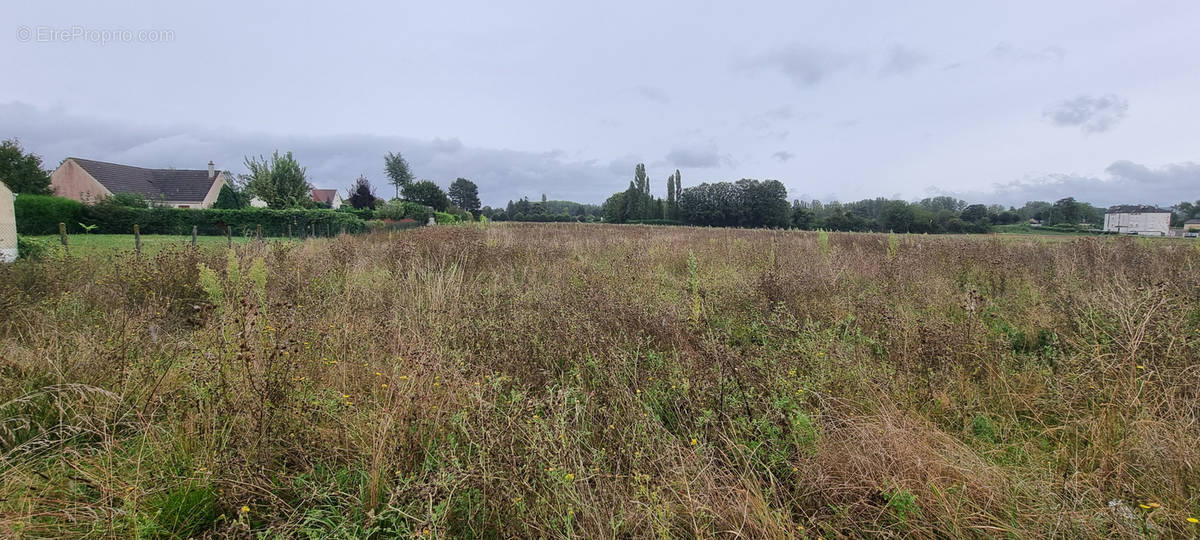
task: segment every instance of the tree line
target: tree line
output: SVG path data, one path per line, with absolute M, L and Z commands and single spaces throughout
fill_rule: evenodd
M 416 205 L 470 219 L 482 216 L 498 221 L 573 221 L 617 223 L 652 223 L 734 227 L 757 227 L 926 233 L 987 232 L 992 226 L 1034 222 L 1044 225 L 1101 228 L 1106 210 L 1068 197 L 1054 202 L 1031 201 L 1020 207 L 974 204 L 946 195 L 913 202 L 883 198 L 867 199 L 852 202 L 788 200 L 786 187 L 777 180 L 742 179 L 732 182 L 711 182 L 683 188 L 681 171 L 676 170 L 665 180 L 665 199 L 654 196 L 645 164 L 637 164 L 627 189 L 613 194 L 601 205 L 547 199 L 544 193 L 538 202 L 525 197 L 498 208 L 482 206 L 477 185 L 467 178 L 456 178 L 446 190 L 431 180 L 417 180 L 407 160 L 399 152 L 389 152 L 383 159 L 388 184 L 396 189 L 390 201 L 378 196 L 372 183 L 362 174 L 347 188 L 345 201 L 355 210 L 384 210 L 380 216 L 407 216 Z M 232 180 L 223 187 L 213 208 L 236 209 L 249 206 L 252 198 L 259 198 L 271 209 L 319 208 L 324 205 L 313 200 L 307 172 L 291 152 L 274 152 L 269 156 L 245 157 L 247 173 L 237 176 L 224 172 Z M 0 179 L 15 193 L 52 195 L 50 176 L 38 155 L 24 151 L 16 139 L 0 140 Z M 1200 218 L 1200 200 L 1172 205 L 1172 226 L 1179 226 L 1186 220 Z M 136 194 L 117 194 L 107 203 L 135 207 L 154 205 Z

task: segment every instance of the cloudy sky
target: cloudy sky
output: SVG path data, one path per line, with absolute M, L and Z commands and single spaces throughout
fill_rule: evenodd
M 418 176 L 447 185 L 458 175 L 476 180 L 486 205 L 524 196 L 597 202 L 627 186 L 636 162 L 645 162 L 657 193 L 673 169 L 681 169 L 684 185 L 741 178 L 780 179 L 792 197 L 849 200 L 880 196 L 916 199 L 941 193 L 1005 205 L 1070 196 L 1099 204 L 1132 203 L 1170 204 L 1200 196 L 1200 3 L 1175 1 L 809 2 L 605 1 L 582 8 L 579 2 L 338 2 L 327 7 L 298 2 L 263 7 L 241 2 L 6 2 L 0 61 L 0 138 L 17 137 L 51 166 L 72 155 L 150 167 L 203 168 L 211 158 L 222 168 L 241 173 L 243 157 L 292 149 L 317 186 L 344 188 L 363 173 L 386 195 L 382 155 L 402 151 Z

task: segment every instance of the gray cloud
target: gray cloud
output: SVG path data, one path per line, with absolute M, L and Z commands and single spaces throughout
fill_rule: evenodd
M 706 145 L 686 147 L 677 147 L 668 152 L 665 158 L 667 163 L 677 167 L 709 168 L 718 167 L 721 165 L 723 159 L 715 145 L 710 143 Z
M 1083 95 L 1060 102 L 1045 109 L 1042 116 L 1058 126 L 1077 127 L 1087 133 L 1097 133 L 1107 131 L 1125 116 L 1129 106 L 1127 100 L 1113 93 L 1097 97 Z
M 1063 48 L 1055 46 L 1049 46 L 1038 49 L 1029 49 L 1018 47 L 1006 42 L 1000 42 L 990 51 L 990 55 L 997 60 L 1020 63 L 1062 62 L 1067 52 Z
M 61 110 L 46 110 L 19 103 L 0 104 L 0 125 L 5 126 L 5 136 L 18 136 L 26 149 L 42 156 L 46 167 L 53 168 L 65 157 L 80 157 L 148 167 L 204 168 L 211 158 L 219 168 L 237 173 L 244 172 L 243 157 L 292 150 L 299 162 L 307 168 L 311 183 L 319 187 L 345 189 L 360 174 L 366 174 L 382 197 L 393 194 L 383 170 L 383 156 L 390 151 L 402 151 L 418 178 L 434 180 L 444 187 L 460 175 L 478 183 L 484 204 L 496 205 L 524 196 L 536 197 L 543 193 L 558 198 L 589 202 L 603 201 L 608 195 L 624 188 L 633 171 L 632 163 L 618 171 L 593 160 L 568 160 L 562 151 L 534 152 L 465 146 L 458 138 L 428 140 L 367 135 L 293 136 L 223 130 L 184 125 L 145 127 L 68 113 Z
M 665 104 L 670 102 L 670 97 L 665 91 L 657 87 L 649 85 L 637 85 L 634 89 L 640 96 L 650 101 L 661 104 Z
M 914 49 L 900 45 L 893 45 L 885 55 L 881 66 L 878 72 L 880 76 L 885 76 L 900 75 L 908 73 L 929 63 L 929 57 L 923 53 Z
M 769 110 L 747 116 L 741 122 L 742 126 L 755 130 L 762 131 L 771 128 L 774 124 L 790 120 L 797 116 L 788 105 L 782 105 Z
M 830 50 L 814 46 L 801 44 L 790 44 L 772 49 L 738 62 L 737 67 L 745 70 L 778 72 L 791 80 L 794 85 L 800 88 L 812 87 L 822 82 L 835 73 L 849 67 L 856 59 L 855 55 Z
M 783 150 L 773 153 L 772 157 L 782 162 L 786 162 L 794 157 L 793 153 Z
M 966 200 L 1018 206 L 1033 200 L 1053 201 L 1066 197 L 1073 197 L 1081 201 L 1103 206 L 1119 204 L 1155 204 L 1168 207 L 1185 199 L 1195 198 L 1200 181 L 1200 164 L 1192 162 L 1168 164 L 1157 169 L 1122 159 L 1109 165 L 1103 178 L 1063 174 L 1055 174 L 994 184 L 990 191 L 965 192 L 932 188 L 929 193 L 954 195 Z

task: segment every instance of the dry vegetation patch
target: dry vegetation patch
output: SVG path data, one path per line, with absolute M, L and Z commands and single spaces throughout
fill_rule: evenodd
M 896 537 L 1193 536 L 1200 516 L 1197 380 L 1200 368 L 1200 251 L 1189 243 L 1085 238 L 1069 242 L 635 226 L 505 224 L 433 227 L 404 232 L 278 243 L 55 259 L 0 266 L 0 535 L 7 537 L 189 536 L 376 537 Z

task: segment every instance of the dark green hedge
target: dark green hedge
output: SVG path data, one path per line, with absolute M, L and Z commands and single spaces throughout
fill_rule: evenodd
M 356 209 L 351 206 L 347 203 L 337 210 L 340 212 L 347 213 L 355 216 L 365 221 L 374 219 L 374 210 L 370 209 L 371 208 Z
M 234 235 L 245 236 L 255 235 L 260 225 L 263 234 L 268 236 L 337 234 L 344 230 L 347 234 L 366 231 L 366 222 L 352 214 L 326 209 L 299 209 L 279 210 L 260 208 L 224 209 L 132 208 L 106 204 L 84 206 L 83 223 L 99 226 L 94 232 L 105 234 L 128 234 L 132 232 L 134 223 L 138 225 L 142 234 L 190 234 L 193 225 L 197 227 L 198 233 L 204 235 L 224 235 L 227 226 Z
M 69 232 L 83 231 L 79 224 L 83 219 L 83 213 L 84 205 L 77 201 L 61 197 L 43 195 L 21 194 L 16 197 L 14 204 L 18 234 L 31 235 L 58 234 L 58 223 L 66 223 Z
M 61 197 L 21 194 L 15 200 L 15 210 L 18 233 L 25 235 L 57 234 L 59 222 L 65 223 L 70 234 L 84 232 L 81 224 L 95 225 L 96 229 L 90 232 L 105 234 L 131 234 L 135 223 L 143 234 L 164 234 L 183 235 L 190 234 L 194 224 L 201 235 L 224 235 L 228 226 L 233 235 L 254 235 L 261 224 L 263 235 L 273 236 L 314 234 L 318 235 L 362 232 L 367 230 L 365 222 L 353 213 L 322 209 L 301 209 L 279 210 L 261 208 L 219 209 L 139 208 L 123 206 L 107 201 L 92 205 L 84 205 L 76 201 Z

